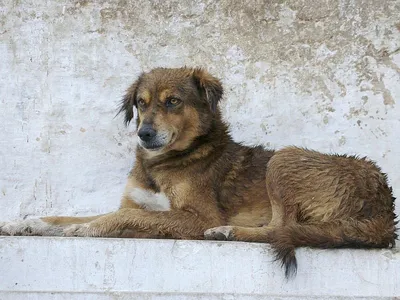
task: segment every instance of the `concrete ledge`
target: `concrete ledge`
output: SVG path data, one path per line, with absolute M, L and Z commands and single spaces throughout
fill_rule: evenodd
M 276 299 L 335 299 L 339 298 L 390 299 L 400 296 L 400 250 L 323 250 L 297 249 L 299 269 L 296 278 L 288 282 L 284 279 L 283 272 L 277 263 L 272 262 L 272 254 L 267 245 L 259 244 L 224 242 L 127 239 L 51 238 L 43 237 L 0 237 L 0 299 L 43 299 L 110 299 L 264 299 L 268 297 Z

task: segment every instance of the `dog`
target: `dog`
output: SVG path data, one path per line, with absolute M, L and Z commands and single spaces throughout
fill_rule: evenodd
M 129 124 L 133 120 L 135 108 L 138 139 L 135 164 L 130 172 L 119 210 L 105 215 L 89 217 L 44 217 L 40 219 L 18 221 L 1 224 L 0 230 L 3 235 L 42 235 L 96 237 L 130 237 L 225 240 L 269 243 L 274 250 L 276 257 L 283 265 L 287 279 L 295 274 L 297 269 L 295 247 L 338 248 L 386 248 L 395 246 L 397 220 L 394 211 L 394 198 L 386 176 L 374 163 L 366 158 L 342 155 L 331 155 L 296 147 L 288 147 L 277 151 L 267 150 L 262 147 L 248 147 L 233 141 L 222 118 L 218 104 L 223 94 L 223 88 L 219 80 L 203 69 L 182 67 L 174 69 L 157 68 L 141 75 L 128 89 L 121 102 L 119 113 L 125 114 L 125 123 Z

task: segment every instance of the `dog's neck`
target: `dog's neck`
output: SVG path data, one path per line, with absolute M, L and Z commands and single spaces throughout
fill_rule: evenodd
M 161 167 L 170 167 L 177 166 L 182 167 L 182 165 L 189 165 L 200 159 L 204 159 L 212 154 L 213 158 L 218 158 L 217 154 L 219 151 L 222 155 L 223 150 L 228 146 L 228 144 L 233 142 L 231 137 L 228 132 L 228 127 L 226 123 L 222 121 L 220 113 L 217 113 L 213 119 L 207 132 L 195 138 L 187 148 L 181 151 L 173 150 L 167 152 L 159 155 L 151 155 L 144 149 L 137 144 L 136 159 L 142 161 L 146 168 Z

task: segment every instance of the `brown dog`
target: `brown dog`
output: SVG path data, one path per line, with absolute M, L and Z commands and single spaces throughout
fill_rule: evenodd
M 314 151 L 292 147 L 277 151 L 267 151 L 261 147 L 249 148 L 232 141 L 217 105 L 223 94 L 221 83 L 202 69 L 164 69 L 160 68 L 144 74 L 129 88 L 122 102 L 120 112 L 124 112 L 126 124 L 132 120 L 134 106 L 138 111 L 137 121 L 139 140 L 136 155 L 136 162 L 130 174 L 120 209 L 116 212 L 105 215 L 85 218 L 51 217 L 2 224 L 2 234 L 35 235 L 101 236 L 195 239 L 219 239 L 270 243 L 285 267 L 287 277 L 296 271 L 295 247 L 304 246 L 327 248 L 350 247 L 381 248 L 393 246 L 396 238 L 395 229 L 394 198 L 385 176 L 374 163 L 364 158 L 322 154 Z

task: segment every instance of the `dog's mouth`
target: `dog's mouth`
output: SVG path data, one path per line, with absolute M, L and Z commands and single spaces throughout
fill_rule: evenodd
M 155 152 L 161 150 L 169 145 L 173 140 L 174 134 L 170 135 L 166 134 L 162 134 L 164 135 L 159 135 L 155 137 L 155 139 L 148 141 L 144 141 L 139 138 L 139 145 L 143 148 L 149 151 Z
M 166 146 L 164 145 L 156 144 L 140 143 L 141 147 L 142 147 L 147 150 L 152 151 L 156 151 L 160 150 Z

